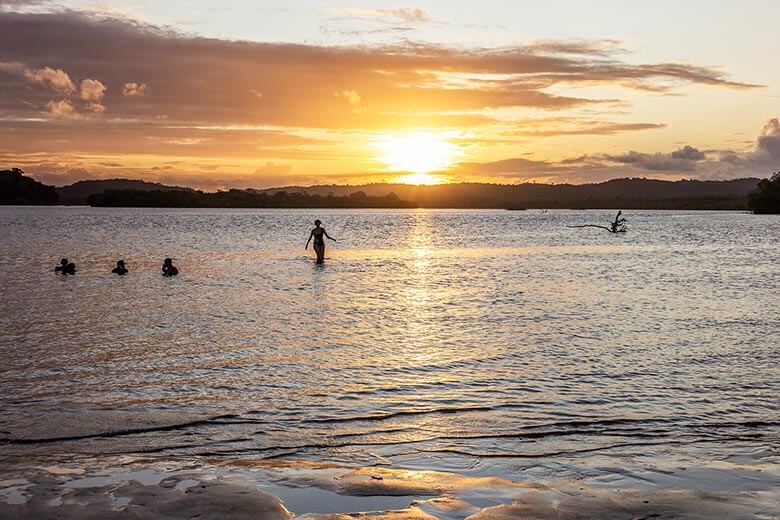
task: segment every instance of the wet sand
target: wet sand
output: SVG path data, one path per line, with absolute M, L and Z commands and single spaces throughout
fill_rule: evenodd
M 592 519 L 767 519 L 780 518 L 780 493 L 776 476 L 767 475 L 768 484 L 749 491 L 670 489 L 600 487 L 595 483 L 558 480 L 545 483 L 522 481 L 522 475 L 478 477 L 449 472 L 407 470 L 378 467 L 350 467 L 320 462 L 241 460 L 180 468 L 177 462 L 120 457 L 103 467 L 72 465 L 43 466 L 11 469 L 0 483 L 0 518 L 5 519 L 205 519 L 220 518 L 277 520 L 291 518 L 333 519 L 361 517 L 403 519 L 450 519 L 497 520 L 514 518 L 547 520 Z

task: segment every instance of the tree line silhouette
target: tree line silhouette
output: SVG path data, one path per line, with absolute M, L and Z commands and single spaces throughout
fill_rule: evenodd
M 780 214 L 780 171 L 776 171 L 770 178 L 759 181 L 757 188 L 748 195 L 748 204 L 755 214 Z
M 17 168 L 0 171 L 0 204 L 5 205 L 38 204 L 55 204 L 59 201 L 59 196 L 55 188 L 44 184 L 24 175 L 22 170 Z
M 281 191 L 272 194 L 243 190 L 232 189 L 213 193 L 199 191 L 159 190 L 146 191 L 134 190 L 107 190 L 102 193 L 90 195 L 87 199 L 88 205 L 100 207 L 193 207 L 216 208 L 417 208 L 416 203 L 399 199 L 393 192 L 384 196 L 369 196 L 362 192 L 356 192 L 346 196 L 321 195 Z
M 492 208 L 515 209 L 547 208 L 554 209 L 618 209 L 721 210 L 752 210 L 756 213 L 780 213 L 780 171 L 768 179 L 739 179 L 727 181 L 665 181 L 649 179 L 616 179 L 602 183 L 578 185 L 562 184 L 555 185 L 527 183 L 515 185 L 469 183 L 423 186 L 396 184 L 373 184 L 358 186 L 324 186 L 276 188 L 261 190 L 230 190 L 213 193 L 129 179 L 88 180 L 59 188 L 48 186 L 24 175 L 21 169 L 0 170 L 0 204 L 89 204 L 97 206 L 285 208 Z

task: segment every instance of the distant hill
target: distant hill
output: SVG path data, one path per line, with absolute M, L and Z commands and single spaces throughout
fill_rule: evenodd
M 233 189 L 233 190 L 208 193 L 190 190 L 169 190 L 165 191 L 155 190 L 107 190 L 99 194 L 90 195 L 87 200 L 90 205 L 102 207 L 197 207 L 220 208 L 417 208 L 416 203 L 402 200 L 392 193 L 382 196 L 369 196 L 362 192 L 357 192 L 342 196 L 324 196 L 316 194 L 296 193 L 289 193 L 285 191 L 278 191 L 272 194 L 260 193 L 254 191 Z
M 61 203 L 65 204 L 80 205 L 87 204 L 87 199 L 90 195 L 102 193 L 107 190 L 163 191 L 169 191 L 173 190 L 186 191 L 192 190 L 189 188 L 171 186 L 139 180 L 125 179 L 102 179 L 100 180 L 83 180 L 67 186 L 56 188 Z
M 439 208 L 543 208 L 600 209 L 604 208 L 625 209 L 747 209 L 747 194 L 756 188 L 759 180 L 753 178 L 722 181 L 699 181 L 691 180 L 671 181 L 631 178 L 592 184 L 575 185 L 569 184 L 544 184 L 528 183 L 511 185 L 468 183 L 421 186 L 398 184 L 374 184 L 350 186 L 323 185 L 303 188 L 293 187 L 265 189 L 260 192 L 272 193 L 282 190 L 324 195 L 331 193 L 336 196 L 359 190 L 369 195 L 380 196 L 392 192 L 402 199 L 416 202 L 420 207 Z
M 57 202 L 65 204 L 88 204 L 107 206 L 232 207 L 360 207 L 487 208 L 510 209 L 554 208 L 567 209 L 647 209 L 748 210 L 748 193 L 755 191 L 760 179 L 752 178 L 721 181 L 700 181 L 692 180 L 670 181 L 639 178 L 625 178 L 590 184 L 502 184 L 466 183 L 420 186 L 401 184 L 373 184 L 349 186 L 329 185 L 240 190 L 207 193 L 187 188 L 129 179 L 85 180 L 60 188 L 49 187 L 23 175 L 20 169 L 2 171 L 3 190 L 0 200 L 3 204 L 52 204 Z
M 53 187 L 43 184 L 23 175 L 23 171 L 17 168 L 13 168 L 9 170 L 0 170 L 0 204 L 5 205 L 51 204 L 57 204 L 59 196 Z

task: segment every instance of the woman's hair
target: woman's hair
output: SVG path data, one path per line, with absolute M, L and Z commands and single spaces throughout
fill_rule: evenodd
M 318 219 L 317 218 L 314 222 L 315 225 L 320 225 L 321 223 L 322 222 Z

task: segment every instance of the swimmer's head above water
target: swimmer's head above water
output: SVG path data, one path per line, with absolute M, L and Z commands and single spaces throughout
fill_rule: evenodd
M 178 274 L 178 270 L 172 263 L 172 258 L 165 258 L 163 263 L 162 270 L 164 276 L 175 276 Z
M 59 272 L 63 274 L 75 274 L 76 269 L 74 263 L 69 262 L 67 258 L 62 258 L 60 261 L 60 265 L 55 267 L 55 272 Z
M 118 260 L 116 263 L 116 267 L 111 271 L 114 273 L 121 275 L 127 274 L 129 272 L 127 268 L 126 269 L 124 260 Z

